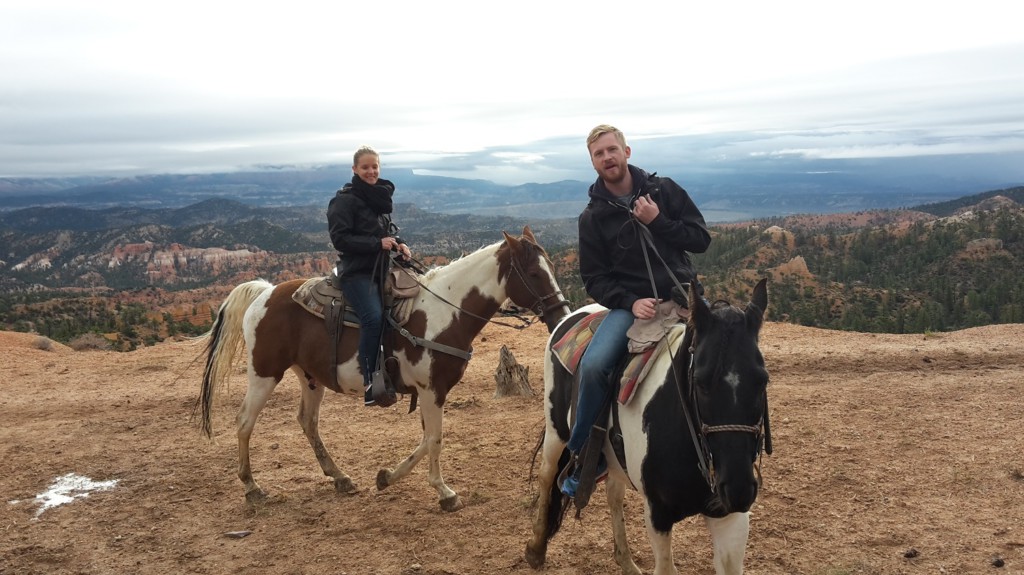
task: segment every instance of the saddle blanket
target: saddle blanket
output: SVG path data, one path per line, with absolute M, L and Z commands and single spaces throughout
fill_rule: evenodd
M 602 320 L 607 316 L 608 311 L 604 310 L 587 315 L 574 326 L 557 342 L 552 345 L 552 352 L 566 370 L 574 374 L 582 356 Z
M 661 340 L 654 346 L 639 354 L 633 354 L 625 369 L 621 379 L 618 400 L 621 405 L 626 405 L 633 397 L 641 381 L 645 379 L 650 369 L 656 362 L 658 358 L 670 348 L 677 349 L 677 344 L 685 334 L 686 324 L 679 323 L 672 326 Z
M 679 340 L 685 332 L 685 324 L 680 322 L 680 317 L 676 315 L 678 307 L 665 306 L 673 302 L 664 302 L 653 320 L 637 320 L 627 333 L 630 337 L 629 346 L 629 359 L 620 380 L 619 403 L 625 405 L 635 394 L 638 384 L 646 375 L 655 359 Z M 585 351 L 597 328 L 607 314 L 606 310 L 588 315 L 567 332 L 560 340 L 552 345 L 553 354 L 567 371 L 574 374 Z

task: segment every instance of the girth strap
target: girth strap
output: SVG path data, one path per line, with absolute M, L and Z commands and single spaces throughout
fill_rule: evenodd
M 388 321 L 396 331 L 416 346 L 423 347 L 434 350 L 463 359 L 468 362 L 472 357 L 472 352 L 464 350 L 415 336 L 395 321 L 390 314 L 386 315 Z
M 337 372 L 338 360 L 338 349 L 340 344 L 343 328 L 343 322 L 345 311 L 345 305 L 337 299 L 332 299 L 330 304 L 324 311 L 324 318 L 328 335 L 328 340 L 331 346 L 330 380 L 332 389 L 340 389 Z

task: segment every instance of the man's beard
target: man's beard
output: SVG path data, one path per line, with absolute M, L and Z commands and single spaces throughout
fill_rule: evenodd
M 617 184 L 622 182 L 628 173 L 628 169 L 622 164 L 615 164 L 607 168 L 603 167 L 599 173 L 602 179 L 606 182 L 612 184 Z M 617 172 L 614 172 L 614 175 L 609 175 L 609 170 L 617 169 Z

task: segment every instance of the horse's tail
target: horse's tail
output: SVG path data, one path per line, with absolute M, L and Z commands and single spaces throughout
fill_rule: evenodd
M 200 424 L 202 432 L 208 437 L 212 437 L 212 427 L 211 418 L 215 393 L 221 383 L 228 380 L 235 357 L 244 345 L 242 323 L 246 310 L 258 296 L 274 285 L 264 280 L 254 280 L 236 286 L 220 306 L 217 316 L 209 332 L 204 335 L 208 338 L 206 348 L 207 356 L 200 395 L 192 415 L 198 410 L 201 416 Z
M 547 526 L 545 539 L 550 540 L 559 530 L 571 506 L 572 499 L 563 496 L 558 484 L 556 475 L 550 486 L 548 495 L 549 499 L 545 521 Z M 533 479 L 533 472 L 538 456 L 542 450 L 546 431 L 542 430 L 539 438 L 534 448 L 529 475 L 529 480 Z M 565 447 L 560 455 L 556 469 L 560 470 L 564 469 L 571 459 L 571 452 Z
M 549 540 L 558 532 L 562 524 L 572 505 L 572 499 L 563 495 L 560 489 L 556 477 L 556 481 L 552 482 L 550 495 L 551 499 L 551 503 L 548 508 L 547 521 L 549 527 L 548 536 Z M 569 450 L 565 449 L 560 456 L 557 468 L 562 469 L 569 464 L 571 454 Z

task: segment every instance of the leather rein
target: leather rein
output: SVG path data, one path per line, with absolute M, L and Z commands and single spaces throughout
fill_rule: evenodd
M 411 267 L 420 274 L 426 273 L 422 266 L 423 262 L 412 259 L 412 264 L 418 267 L 399 265 L 399 269 L 408 276 L 423 289 L 444 303 L 474 318 L 490 323 L 515 329 L 523 329 L 532 325 L 532 321 L 516 313 L 506 314 L 520 320 L 523 325 L 513 325 L 484 317 L 464 309 L 448 300 L 421 282 L 417 276 L 409 272 L 406 268 Z M 536 300 L 534 304 L 528 308 L 539 316 L 542 321 L 546 313 L 564 306 L 571 309 L 569 302 L 561 297 L 562 293 L 560 289 L 546 295 L 540 295 L 527 280 L 515 258 L 511 258 L 511 265 L 520 278 L 525 287 Z M 387 319 L 394 329 L 415 345 L 432 349 L 455 356 L 467 361 L 472 358 L 472 352 L 438 343 L 413 335 L 400 325 L 387 313 Z M 545 307 L 544 303 L 547 299 L 558 296 L 559 300 L 555 303 Z
M 668 350 L 677 392 L 685 417 L 689 434 L 698 458 L 697 465 L 708 486 L 714 495 L 717 491 L 713 458 L 708 441 L 708 436 L 714 433 L 729 432 L 752 433 L 757 443 L 756 456 L 759 462 L 755 467 L 760 481 L 760 460 L 763 446 L 764 452 L 771 455 L 772 447 L 768 417 L 767 391 L 765 391 L 765 410 L 756 425 L 734 424 L 708 425 L 703 422 L 697 405 L 694 378 L 694 364 L 693 357 L 698 341 L 691 315 L 688 320 L 682 346 L 690 356 L 687 377 L 690 398 L 685 397 L 682 390 L 682 379 L 676 368 L 675 355 L 670 346 Z M 652 234 L 642 222 L 631 216 L 632 220 L 640 229 L 644 256 L 656 298 L 657 293 L 648 250 L 652 251 L 664 267 L 675 284 L 685 295 L 689 292 L 681 284 L 655 247 Z M 719 360 L 712 380 L 717 380 L 721 375 L 722 364 Z

